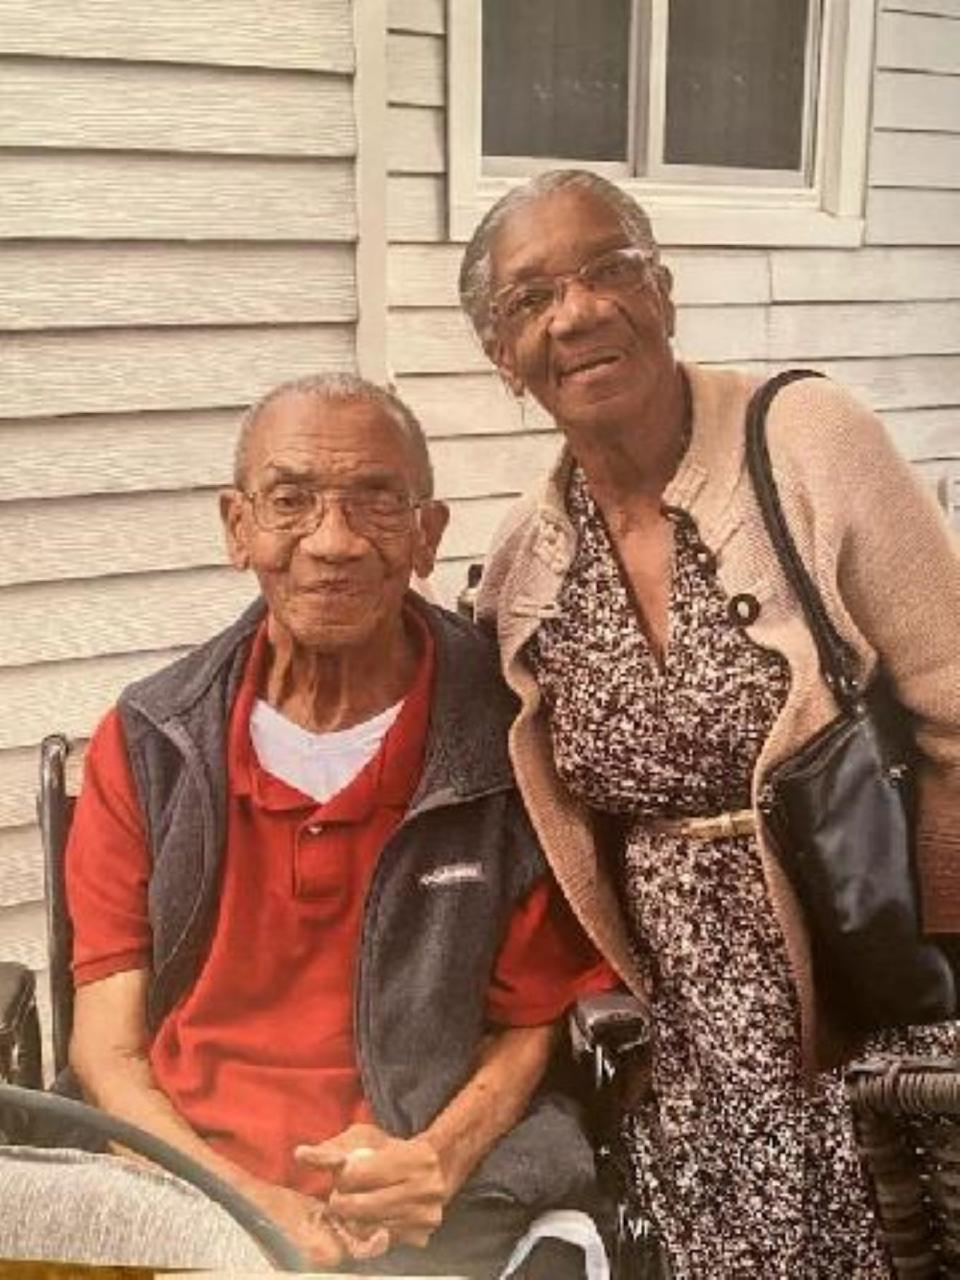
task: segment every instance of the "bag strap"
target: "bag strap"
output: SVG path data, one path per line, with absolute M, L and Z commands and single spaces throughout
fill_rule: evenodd
M 746 459 L 763 520 L 780 564 L 798 599 L 817 648 L 822 676 L 842 708 L 850 708 L 858 699 L 861 691 L 857 674 L 858 663 L 853 650 L 841 637 L 828 616 L 822 600 L 797 550 L 782 510 L 771 465 L 765 429 L 768 410 L 773 399 L 782 388 L 799 379 L 824 376 L 812 370 L 790 369 L 774 376 L 755 392 L 748 405 L 746 421 Z

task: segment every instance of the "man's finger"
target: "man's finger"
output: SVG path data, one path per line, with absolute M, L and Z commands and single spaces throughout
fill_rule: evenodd
M 315 1145 L 301 1144 L 294 1149 L 294 1158 L 299 1162 L 318 1168 L 338 1168 L 355 1159 L 367 1159 L 374 1155 L 373 1149 L 369 1147 L 344 1148 L 336 1138 L 331 1141 Z
M 351 1258 L 358 1260 L 379 1257 L 391 1247 L 391 1235 L 387 1227 L 379 1226 L 365 1233 L 359 1230 L 364 1224 L 348 1224 L 331 1214 L 329 1221 L 340 1243 Z
M 442 1197 L 437 1189 L 430 1187 L 412 1188 L 408 1185 L 400 1183 L 367 1191 L 343 1191 L 336 1189 L 330 1195 L 329 1203 L 331 1211 L 347 1221 L 392 1223 L 403 1222 L 409 1225 L 435 1226 L 439 1222 L 442 1211 Z
M 405 1230 L 398 1227 L 392 1234 L 393 1240 L 397 1243 L 401 1243 L 423 1248 L 427 1246 L 436 1228 L 432 1227 L 425 1229 L 420 1228 Z

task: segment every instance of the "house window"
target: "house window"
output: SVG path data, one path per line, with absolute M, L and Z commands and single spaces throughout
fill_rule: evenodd
M 451 231 L 455 238 L 467 233 L 487 205 L 511 183 L 539 170 L 568 165 L 591 167 L 624 184 L 650 209 L 662 239 L 669 243 L 852 244 L 861 240 L 874 8 L 872 0 L 449 0 L 450 93 L 449 160 Z
M 818 4 L 798 0 L 550 0 L 482 0 L 482 140 L 485 172 L 515 171 L 517 160 L 602 164 L 612 173 L 715 183 L 743 180 L 799 185 L 810 180 L 818 43 Z

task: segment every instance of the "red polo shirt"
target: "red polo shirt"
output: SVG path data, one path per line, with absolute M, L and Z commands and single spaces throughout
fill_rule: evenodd
M 413 686 L 374 759 L 337 794 L 322 805 L 263 770 L 251 745 L 249 723 L 267 652 L 265 627 L 258 633 L 230 719 L 228 745 L 228 835 L 218 916 L 207 956 L 194 986 L 163 1021 L 149 1052 L 156 1081 L 180 1113 L 213 1147 L 260 1177 L 320 1194 L 326 1190 L 327 1175 L 293 1162 L 294 1147 L 335 1135 L 353 1121 L 371 1118 L 357 1070 L 353 1031 L 355 961 L 366 893 L 380 850 L 403 817 L 421 773 L 433 676 L 433 642 L 419 618 L 425 649 Z M 150 963 L 150 932 L 145 900 L 149 857 L 116 711 L 105 717 L 90 744 L 68 852 L 67 891 L 75 931 L 74 976 L 78 985 Z M 555 890 L 543 879 L 516 910 L 488 990 L 487 1017 L 498 1025 L 533 1025 L 553 1020 L 582 992 L 608 986 L 612 980 Z

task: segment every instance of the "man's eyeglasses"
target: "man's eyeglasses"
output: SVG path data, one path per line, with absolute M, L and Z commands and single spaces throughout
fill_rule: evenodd
M 495 323 L 515 336 L 530 325 L 544 319 L 562 300 L 569 285 L 574 281 L 590 291 L 605 297 L 618 297 L 644 287 L 650 279 L 651 269 L 658 259 L 655 249 L 633 246 L 607 251 L 585 262 L 575 271 L 528 278 L 506 286 L 495 294 L 491 306 L 491 314 Z
M 352 531 L 359 536 L 374 539 L 402 534 L 409 529 L 413 514 L 424 502 L 390 489 L 326 489 L 298 483 L 282 482 L 261 490 L 240 492 L 250 504 L 255 521 L 265 531 L 287 533 L 302 537 L 313 533 L 322 523 L 331 501 L 336 503 Z

